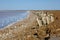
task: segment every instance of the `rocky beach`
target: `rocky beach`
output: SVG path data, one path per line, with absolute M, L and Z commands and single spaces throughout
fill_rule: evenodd
M 28 10 L 30 11 L 26 11 L 29 13 L 27 17 L 20 21 L 18 21 L 13 24 L 9 26 L 4 26 L 7 27 L 1 30 L 0 31 L 0 40 L 60 40 L 60 10 Z M 23 16 L 23 15 L 22 14 L 22 16 Z

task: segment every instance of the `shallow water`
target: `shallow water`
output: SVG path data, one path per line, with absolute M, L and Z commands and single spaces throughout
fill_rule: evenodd
M 19 20 L 24 19 L 27 15 L 29 13 L 25 12 L 0 12 L 0 28 L 3 28 L 8 25 Z

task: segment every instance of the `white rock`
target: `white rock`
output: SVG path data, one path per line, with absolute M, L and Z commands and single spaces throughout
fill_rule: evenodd
M 51 17 L 51 22 L 53 22 L 54 21 L 54 17 L 52 15 Z
M 37 12 L 38 15 L 39 13 L 39 17 L 43 19 L 42 20 L 38 18 L 37 17 L 37 21 L 39 25 L 40 26 L 45 25 L 49 24 L 54 21 L 54 19 L 53 14 L 51 14 L 48 12 L 47 14 L 43 12 L 41 13 Z M 43 20 L 43 25 L 42 23 Z M 47 23 L 48 24 L 46 24 L 46 23 Z
M 9 35 L 9 33 L 5 34 L 8 35 Z
M 17 28 L 15 25 L 14 28 Z
M 47 22 L 48 25 L 51 21 L 50 16 L 46 16 Z
M 41 25 L 42 27 L 42 20 L 39 20 L 37 17 L 37 21 L 40 27 Z
M 42 17 L 43 25 L 46 25 L 47 21 L 46 23 L 46 17 Z

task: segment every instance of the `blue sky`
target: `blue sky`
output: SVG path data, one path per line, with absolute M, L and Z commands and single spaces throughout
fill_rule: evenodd
M 0 0 L 0 10 L 60 10 L 60 0 Z

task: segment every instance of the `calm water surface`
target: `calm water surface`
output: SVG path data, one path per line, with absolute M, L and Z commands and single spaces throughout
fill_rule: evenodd
M 0 12 L 0 28 L 3 28 L 8 25 L 19 20 L 20 20 L 24 18 L 26 18 L 26 17 L 28 13 L 26 12 Z

